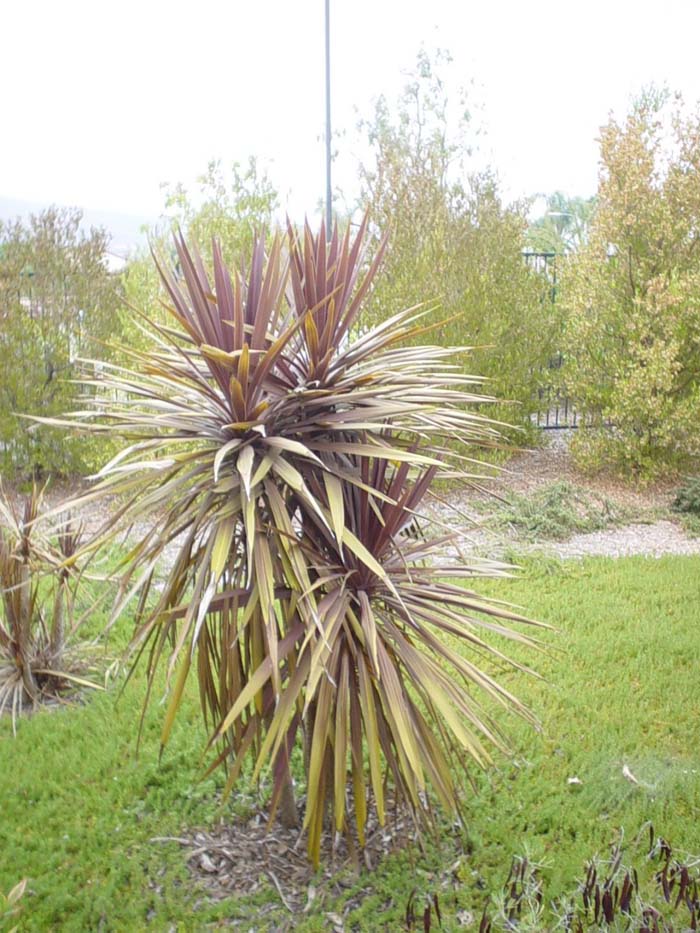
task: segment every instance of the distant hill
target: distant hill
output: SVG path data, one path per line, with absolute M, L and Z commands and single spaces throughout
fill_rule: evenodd
M 111 235 L 110 253 L 116 258 L 123 260 L 136 249 L 146 245 L 146 235 L 143 228 L 152 226 L 158 218 L 125 214 L 105 210 L 83 209 L 83 224 L 84 228 L 97 227 L 104 227 Z M 0 196 L 0 219 L 12 220 L 18 217 L 26 218 L 29 214 L 36 213 L 52 205 L 48 203 L 32 202 Z M 76 206 L 74 205 L 56 205 L 60 206 Z

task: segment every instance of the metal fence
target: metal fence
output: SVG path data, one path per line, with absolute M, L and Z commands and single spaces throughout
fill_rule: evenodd
M 537 389 L 538 408 L 532 420 L 536 426 L 544 430 L 569 429 L 576 429 L 582 426 L 586 426 L 586 420 L 578 412 L 572 400 L 565 391 L 550 385 Z
M 574 429 L 585 425 L 585 421 L 577 411 L 573 401 L 565 390 L 548 383 L 537 388 L 538 407 L 533 419 L 534 424 L 543 430 Z M 548 297 L 553 306 L 557 300 L 557 253 L 549 252 L 525 250 L 522 257 L 530 269 L 544 275 L 548 284 Z M 563 357 L 560 351 L 549 363 L 548 371 L 561 369 Z

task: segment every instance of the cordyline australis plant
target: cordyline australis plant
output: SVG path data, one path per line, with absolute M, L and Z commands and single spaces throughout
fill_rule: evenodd
M 383 247 L 368 265 L 361 256 L 366 220 L 356 235 L 305 231 L 255 244 L 249 276 L 227 269 L 215 242 L 212 281 L 199 256 L 176 237 L 178 272 L 161 269 L 171 326 L 152 326 L 153 348 L 133 354 L 133 369 L 104 366 L 99 418 L 89 411 L 71 423 L 125 437 L 130 444 L 101 471 L 98 485 L 84 500 L 124 493 L 123 504 L 93 544 L 97 546 L 146 510 L 157 510 L 157 522 L 127 556 L 122 593 L 140 592 L 134 648 L 147 652 L 150 683 L 164 658 L 172 681 L 161 741 L 166 745 L 191 667 L 196 668 L 202 705 L 220 753 L 214 763 L 227 767 L 229 793 L 248 757 L 254 761 L 254 777 L 270 764 L 274 780 L 270 813 L 291 821 L 296 817 L 288 760 L 298 738 L 304 736 L 306 785 L 304 821 L 310 857 L 318 863 L 325 815 L 330 810 L 336 830 L 349 832 L 348 810 L 353 811 L 361 845 L 371 801 L 383 823 L 388 778 L 395 797 L 420 818 L 428 814 L 428 784 L 448 812 L 458 807 L 454 770 L 466 754 L 481 763 L 488 761 L 488 745 L 502 745 L 496 726 L 477 700 L 477 694 L 529 715 L 476 661 L 480 657 L 507 660 L 486 638 L 494 633 L 535 644 L 507 623 L 528 621 L 458 584 L 475 576 L 503 571 L 502 565 L 468 564 L 444 557 L 451 534 L 428 537 L 418 514 L 435 477 L 465 475 L 470 462 L 454 445 L 494 444 L 499 436 L 487 418 L 475 412 L 477 379 L 458 372 L 449 348 L 401 345 L 421 330 L 422 309 L 407 309 L 367 332 L 358 325 L 362 306 L 380 263 Z M 167 547 L 176 552 L 163 587 L 153 588 L 154 572 Z
M 87 668 L 84 651 L 72 640 L 80 621 L 75 614 L 75 586 L 79 575 L 68 565 L 74 562 L 79 547 L 80 531 L 66 516 L 53 528 L 42 524 L 43 491 L 35 487 L 22 504 L 15 504 L 0 491 L 0 714 L 10 709 L 14 728 L 19 713 L 60 697 L 75 686 L 97 687 L 82 676 Z

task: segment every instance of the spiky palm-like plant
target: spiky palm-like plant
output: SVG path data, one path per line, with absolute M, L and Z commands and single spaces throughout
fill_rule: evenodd
M 306 825 L 310 857 L 318 862 L 325 811 L 330 805 L 337 830 L 347 829 L 350 807 L 361 843 L 370 803 L 384 821 L 385 778 L 418 817 L 426 813 L 428 784 L 447 809 L 457 807 L 454 767 L 466 754 L 484 763 L 490 745 L 500 745 L 498 730 L 477 699 L 479 693 L 527 716 L 525 709 L 479 665 L 479 657 L 505 658 L 488 640 L 492 633 L 535 643 L 508 623 L 527 621 L 458 584 L 475 576 L 503 571 L 496 564 L 471 564 L 445 557 L 450 534 L 429 535 L 419 512 L 436 476 L 470 478 L 469 447 L 498 443 L 497 430 L 481 412 L 479 380 L 458 371 L 453 348 L 405 346 L 405 339 L 421 332 L 424 309 L 407 309 L 369 331 L 359 327 L 362 305 L 382 258 L 363 262 L 366 221 L 356 235 L 292 230 L 254 248 L 248 277 L 227 268 L 215 243 L 211 280 L 199 255 L 177 238 L 178 271 L 160 268 L 171 325 L 151 325 L 153 347 L 132 354 L 132 367 L 103 366 L 96 411 L 83 412 L 72 424 L 121 436 L 128 444 L 101 472 L 97 486 L 81 502 L 119 493 L 122 504 L 92 544 L 96 547 L 148 510 L 157 515 L 152 530 L 135 543 L 126 560 L 118 610 L 133 593 L 140 593 L 133 648 L 147 653 L 149 682 L 165 658 L 172 681 L 161 741 L 166 745 L 190 670 L 196 668 L 202 704 L 231 789 L 246 758 L 253 756 L 256 775 L 270 763 L 274 777 L 272 808 L 290 817 L 289 753 L 302 732 L 306 738 Z M 175 552 L 163 587 L 153 588 L 153 576 L 166 548 Z
M 74 565 L 80 542 L 80 529 L 66 516 L 53 528 L 42 523 L 44 492 L 35 486 L 23 504 L 17 504 L 4 495 L 0 495 L 0 713 L 11 710 L 14 728 L 18 714 L 27 709 L 35 709 L 40 703 L 55 699 L 77 685 L 92 687 L 97 686 L 82 676 L 86 668 L 86 658 L 73 638 L 78 621 L 74 613 L 76 573 L 68 567 Z

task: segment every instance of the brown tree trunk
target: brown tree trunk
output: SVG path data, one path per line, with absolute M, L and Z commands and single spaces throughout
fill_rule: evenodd
M 273 796 L 273 805 L 277 818 L 284 827 L 292 829 L 299 827 L 299 818 L 290 766 L 290 756 L 299 721 L 297 713 L 276 756 L 272 768 L 274 777 L 275 789 Z
M 291 774 L 288 761 L 285 766 L 278 811 L 281 824 L 286 828 L 291 829 L 299 827 L 299 817 Z

